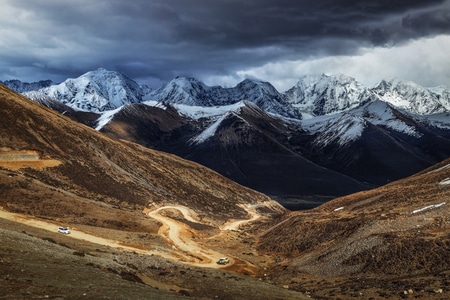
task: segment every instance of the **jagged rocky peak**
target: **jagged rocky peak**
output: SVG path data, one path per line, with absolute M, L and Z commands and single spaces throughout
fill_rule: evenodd
M 323 75 L 308 75 L 301 78 L 294 87 L 287 91 L 285 94 L 289 103 L 305 113 L 309 113 L 315 116 L 330 114 L 345 111 L 359 106 L 367 102 L 379 99 L 376 95 L 366 87 L 351 77 L 340 74 L 334 75 Z
M 231 105 L 241 101 L 249 101 L 268 112 L 290 117 L 299 117 L 290 111 L 286 104 L 285 97 L 276 90 L 270 83 L 261 81 L 254 79 L 246 79 L 234 87 L 230 88 L 224 88 L 220 86 L 207 86 L 203 83 L 193 78 L 181 77 L 177 77 L 169 82 L 161 88 L 156 90 L 150 94 L 151 99 L 171 103 L 205 107 Z
M 388 81 L 382 80 L 372 91 L 382 98 L 382 100 L 413 113 L 424 115 L 446 112 L 450 110 L 450 104 L 448 98 L 442 97 L 445 93 L 445 89 L 440 90 L 441 93 L 437 93 L 431 89 L 426 88 L 410 81 L 405 81 L 395 78 Z

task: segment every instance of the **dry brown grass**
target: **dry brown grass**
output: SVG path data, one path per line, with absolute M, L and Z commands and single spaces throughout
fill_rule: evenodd
M 450 292 L 442 282 L 450 271 L 450 185 L 444 183 L 450 176 L 450 159 L 440 164 L 416 175 L 373 190 L 362 192 L 336 199 L 310 211 L 294 212 L 283 221 L 261 235 L 259 249 L 268 253 L 278 253 L 279 257 L 284 257 L 271 273 L 273 277 L 279 280 L 288 280 L 287 273 L 291 276 L 289 280 L 298 281 L 300 285 L 312 280 L 316 284 L 322 280 L 328 284 L 335 280 L 348 290 L 338 292 L 330 285 L 318 294 L 324 296 L 351 295 L 350 289 L 356 290 L 355 295 L 371 290 L 372 295 L 384 298 L 399 298 L 407 286 L 417 286 L 413 289 L 424 291 L 420 297 L 432 298 L 447 297 L 433 291 L 437 285 L 444 290 L 447 296 Z M 372 285 L 357 285 L 353 282 L 355 278 L 366 278 Z M 436 282 L 430 282 L 430 278 L 434 278 Z

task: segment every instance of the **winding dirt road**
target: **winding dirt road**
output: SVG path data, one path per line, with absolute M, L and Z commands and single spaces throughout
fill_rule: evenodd
M 254 205 L 250 204 L 244 205 L 245 204 L 240 204 L 239 206 L 246 210 L 251 216 L 251 218 L 250 219 L 238 220 L 230 221 L 226 223 L 219 228 L 222 230 L 239 230 L 239 227 L 244 224 L 247 223 L 254 221 L 260 218 L 262 216 L 261 215 L 257 213 L 255 208 Z
M 219 258 L 228 256 L 208 248 L 192 239 L 192 233 L 189 226 L 181 222 L 160 214 L 161 211 L 169 209 L 178 210 L 187 221 L 202 224 L 197 216 L 196 212 L 187 207 L 179 205 L 173 205 L 171 206 L 163 206 L 151 211 L 144 211 L 148 216 L 162 223 L 158 233 L 165 238 L 169 245 L 172 245 L 172 249 L 166 250 L 161 248 L 155 249 L 142 249 L 126 245 L 120 241 L 104 238 L 72 228 L 71 233 L 68 237 L 102 245 L 134 252 L 146 255 L 153 255 L 176 261 L 193 266 L 213 268 L 221 268 L 228 267 L 234 264 L 235 260 L 230 257 L 230 263 L 226 266 L 215 263 Z M 59 225 L 54 222 L 41 220 L 33 217 L 5 211 L 0 208 L 0 218 L 6 219 L 53 232 L 57 231 Z M 240 205 L 251 215 L 250 219 L 229 221 L 220 228 L 221 231 L 230 230 L 238 230 L 241 225 L 245 223 L 251 222 L 261 217 L 252 205 Z
M 171 218 L 160 215 L 159 212 L 166 209 L 175 209 L 181 212 L 184 218 L 188 221 L 198 223 L 198 220 L 195 219 L 196 213 L 192 210 L 186 207 L 177 205 L 178 206 L 165 206 L 149 212 L 147 213 L 150 217 L 159 221 L 163 224 L 158 233 L 163 236 L 178 250 L 178 254 L 183 257 L 183 261 L 192 265 L 197 266 L 217 268 L 221 266 L 216 263 L 217 260 L 225 255 L 204 247 L 189 238 L 190 234 L 188 228 L 188 226 Z

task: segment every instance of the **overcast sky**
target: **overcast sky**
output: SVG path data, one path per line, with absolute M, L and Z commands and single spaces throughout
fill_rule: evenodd
M 156 87 L 176 76 L 192 76 L 210 85 L 232 86 L 249 76 L 271 82 L 281 93 L 292 86 L 302 75 L 323 73 L 328 74 L 342 73 L 353 77 L 369 87 L 384 79 L 398 78 L 414 81 L 425 86 L 445 85 L 450 87 L 450 1 L 428 0 L 176 0 L 0 0 L 0 80 L 17 78 L 23 81 L 35 81 L 46 79 L 61 81 L 101 67 L 122 72 L 141 83 Z

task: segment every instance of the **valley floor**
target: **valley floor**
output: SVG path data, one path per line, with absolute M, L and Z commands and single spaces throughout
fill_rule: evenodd
M 247 299 L 301 299 L 307 297 L 300 293 L 258 280 L 261 271 L 258 266 L 268 265 L 267 257 L 259 257 L 255 251 L 251 250 L 253 243 L 248 238 L 247 249 L 236 247 L 245 234 L 238 231 L 239 226 L 258 218 L 254 211 L 249 220 L 235 220 L 226 224 L 223 230 L 215 229 L 209 234 L 195 216 L 195 212 L 181 206 L 169 206 L 145 212 L 162 223 L 158 233 L 163 240 L 152 237 L 154 242 L 150 247 L 139 244 L 139 239 L 110 235 L 105 236 L 104 231 L 100 230 L 94 234 L 95 229 L 82 226 L 70 226 L 71 233 L 67 235 L 57 233 L 58 226 L 64 225 L 51 220 L 45 220 L 0 210 L 0 235 L 2 242 L 0 253 L 2 269 L 0 276 L 0 286 L 9 288 L 0 288 L 0 297 L 12 298 L 30 296 L 37 297 L 78 299 L 86 296 L 116 299 L 132 298 L 137 299 L 176 299 L 182 295 L 189 295 L 197 299 L 237 299 L 243 297 Z M 231 257 L 228 265 L 217 265 L 216 260 L 223 256 Z M 124 292 L 132 289 L 133 293 Z

